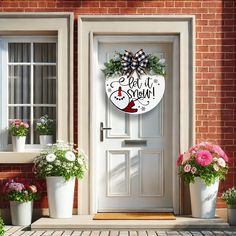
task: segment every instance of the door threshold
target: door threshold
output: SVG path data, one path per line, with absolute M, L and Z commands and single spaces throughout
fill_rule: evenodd
M 163 229 L 216 229 L 229 228 L 229 224 L 225 222 L 220 218 L 216 217 L 213 219 L 201 219 L 193 218 L 189 216 L 177 216 L 175 220 L 93 220 L 94 215 L 73 215 L 73 217 L 69 219 L 55 219 L 47 217 L 43 217 L 31 224 L 31 230 L 89 230 L 96 229 L 117 230 L 115 229 L 124 230 L 134 230 Z
M 125 212 L 129 213 L 127 212 L 138 212 L 143 213 L 147 212 L 156 213 L 154 212 L 159 213 L 172 213 L 174 212 L 173 208 L 142 208 L 136 209 L 138 208 L 133 209 L 129 209 L 125 208 L 122 209 L 118 208 L 120 209 L 109 208 L 111 209 L 105 208 L 107 209 L 100 209 L 99 208 L 98 213 L 106 213 L 110 212 L 115 213 L 115 212 L 120 213 Z

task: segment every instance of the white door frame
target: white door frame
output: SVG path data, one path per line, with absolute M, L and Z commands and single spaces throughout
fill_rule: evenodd
M 93 64 L 92 59 L 93 49 L 97 42 L 94 41 L 94 36 L 99 35 L 136 35 L 140 34 L 145 35 L 175 35 L 179 37 L 173 37 L 169 36 L 165 38 L 173 43 L 174 47 L 174 57 L 179 60 L 180 67 L 176 67 L 173 63 L 173 70 L 176 74 L 176 86 L 173 90 L 173 113 L 177 121 L 173 126 L 173 132 L 172 169 L 173 173 L 177 173 L 175 162 L 179 152 L 186 150 L 193 143 L 195 126 L 194 117 L 194 48 L 195 44 L 194 39 L 194 16 L 153 16 L 149 17 L 141 16 L 81 16 L 78 20 L 78 30 L 79 34 L 78 41 L 78 145 L 89 155 L 89 171 L 87 176 L 79 183 L 78 210 L 78 214 L 92 214 L 96 212 L 96 181 L 96 159 L 93 152 L 93 138 L 94 132 L 91 117 L 93 116 L 92 101 L 91 81 L 93 69 L 89 66 Z M 181 196 L 179 179 L 176 174 L 173 174 L 173 202 L 174 212 L 177 214 L 181 213 Z

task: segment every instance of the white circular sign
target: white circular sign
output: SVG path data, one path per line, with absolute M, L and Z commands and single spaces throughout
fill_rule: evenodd
M 161 100 L 164 94 L 165 86 L 165 80 L 163 76 L 157 75 L 141 75 L 140 77 L 136 76 L 129 76 L 131 77 L 123 76 L 117 77 L 107 78 L 105 84 L 107 96 L 111 103 L 123 112 L 131 114 L 141 114 L 149 111 L 153 109 Z

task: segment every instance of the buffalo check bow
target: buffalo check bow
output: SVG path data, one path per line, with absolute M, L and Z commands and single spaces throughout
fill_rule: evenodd
M 147 65 L 148 61 L 147 56 L 144 52 L 143 49 L 141 49 L 138 51 L 133 55 L 133 53 L 126 50 L 125 51 L 124 55 L 121 58 L 121 64 L 123 69 L 123 73 L 128 77 L 130 77 L 133 72 L 136 71 L 138 75 L 139 76 L 145 73 L 145 69 Z

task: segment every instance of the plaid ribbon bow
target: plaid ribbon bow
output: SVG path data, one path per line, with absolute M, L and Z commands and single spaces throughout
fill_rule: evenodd
M 136 71 L 138 75 L 139 76 L 145 73 L 145 69 L 147 65 L 148 61 L 147 56 L 144 52 L 143 49 L 141 49 L 138 51 L 133 55 L 133 53 L 126 50 L 125 51 L 124 55 L 122 56 L 121 65 L 122 65 L 124 74 L 128 77 L 130 77 L 134 70 L 135 71 Z

